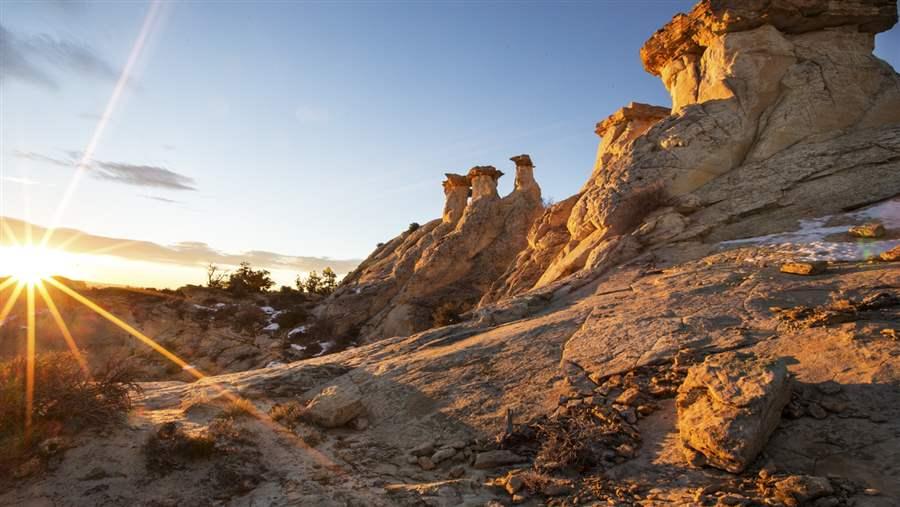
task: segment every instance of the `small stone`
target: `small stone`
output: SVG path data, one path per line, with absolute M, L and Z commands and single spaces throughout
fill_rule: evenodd
M 653 413 L 654 409 L 655 408 L 649 405 L 641 405 L 636 408 L 637 413 L 641 416 L 647 416 Z
M 505 486 L 506 491 L 511 495 L 518 493 L 524 486 L 524 479 L 519 475 L 513 475 L 506 481 Z
M 527 499 L 527 495 L 523 494 L 517 494 L 512 496 L 512 503 L 517 504 L 523 503 L 528 500 Z
M 430 458 L 423 456 L 417 458 L 417 463 L 422 469 L 427 471 L 435 469 L 435 464 Z
M 351 424 L 354 429 L 358 431 L 362 431 L 366 430 L 369 426 L 369 422 L 368 418 L 364 417 L 358 417 L 353 420 Z
M 631 458 L 634 457 L 635 453 L 634 447 L 626 443 L 624 443 L 616 447 L 616 453 L 620 456 L 627 458 Z
M 627 389 L 615 399 L 615 403 L 628 406 L 635 405 L 639 398 L 641 393 L 636 387 L 631 387 Z
M 819 391 L 825 394 L 829 395 L 833 395 L 838 393 L 842 391 L 842 386 L 836 382 L 832 381 L 828 381 L 818 384 L 816 386 Z
M 464 440 L 455 440 L 448 443 L 446 446 L 457 450 L 461 450 L 465 448 L 467 444 Z
M 411 450 L 410 454 L 417 457 L 430 455 L 434 453 L 434 442 L 427 442 L 416 447 Z
M 630 424 L 635 424 L 637 421 L 637 416 L 634 408 L 629 408 L 624 410 L 618 411 L 622 418 Z
M 418 464 L 418 458 L 415 456 L 408 456 L 407 459 L 407 463 L 411 465 L 415 465 Z
M 823 419 L 827 417 L 827 412 L 819 404 L 815 403 L 810 403 L 807 408 L 807 413 L 811 416 L 816 419 Z
M 440 463 L 455 456 L 458 452 L 452 448 L 442 448 L 434 453 L 431 457 L 431 461 L 436 464 Z
M 820 274 L 826 271 L 827 267 L 827 262 L 821 261 L 812 261 L 808 262 L 792 262 L 786 263 L 781 266 L 780 271 L 784 273 L 807 276 Z
M 873 222 L 857 226 L 850 227 L 848 233 L 856 237 L 865 238 L 879 238 L 885 235 L 885 229 L 882 224 Z
M 802 504 L 818 498 L 833 494 L 833 488 L 827 478 L 814 476 L 795 475 L 786 478 L 776 483 L 775 488 L 776 497 L 783 502 L 787 504 Z
M 744 505 L 750 501 L 748 499 L 742 496 L 735 494 L 727 494 L 719 497 L 718 504 L 723 505 L 729 506 Z
M 457 479 L 463 477 L 465 474 L 465 467 L 461 465 L 454 467 L 450 470 L 448 474 L 451 479 Z
M 827 398 L 820 401 L 819 403 L 826 411 L 834 413 L 839 413 L 844 412 L 847 408 L 847 404 L 845 401 L 838 398 Z
M 881 494 L 880 490 L 873 488 L 867 488 L 863 490 L 863 494 L 867 496 L 880 496 Z
M 882 413 L 874 413 L 869 415 L 869 420 L 876 423 L 883 423 L 888 421 L 888 417 Z
M 797 419 L 803 416 L 805 412 L 802 406 L 798 403 L 794 401 L 789 402 L 784 409 L 784 415 L 789 418 L 793 419 Z
M 473 465 L 475 469 L 487 469 L 524 462 L 526 459 L 508 450 L 497 450 L 484 452 L 478 454 Z
M 891 249 L 881 253 L 879 256 L 881 260 L 888 262 L 893 262 L 900 261 L 900 244 Z

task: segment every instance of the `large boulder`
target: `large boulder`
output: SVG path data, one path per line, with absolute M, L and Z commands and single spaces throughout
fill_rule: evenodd
M 303 413 L 304 419 L 326 428 L 334 428 L 343 426 L 363 414 L 365 410 L 359 389 L 353 384 L 348 382 L 332 385 L 323 388 L 310 402 Z
M 742 472 L 756 457 L 780 422 L 781 413 L 791 396 L 791 384 L 789 375 L 783 362 L 755 358 L 737 353 L 724 353 L 709 357 L 702 363 L 691 368 L 679 390 L 676 404 L 680 439 L 690 460 L 702 463 L 734 473 Z

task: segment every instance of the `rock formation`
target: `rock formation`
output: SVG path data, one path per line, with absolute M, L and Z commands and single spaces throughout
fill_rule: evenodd
M 836 2 L 788 0 L 752 1 L 705 0 L 687 14 L 680 14 L 650 38 L 640 52 L 647 71 L 662 78 L 673 99 L 672 115 L 652 106 L 630 104 L 597 126 L 602 139 L 593 175 L 573 202 L 567 200 L 550 209 L 537 221 L 527 250 L 522 252 L 503 283 L 497 284 L 485 301 L 543 286 L 580 271 L 597 273 L 633 255 L 636 249 L 674 241 L 717 241 L 765 234 L 795 226 L 798 220 L 862 206 L 900 193 L 900 178 L 896 177 L 900 147 L 900 79 L 890 66 L 872 55 L 875 34 L 893 26 L 897 19 L 896 2 L 883 0 Z
M 515 257 L 526 245 L 526 236 L 534 220 L 543 211 L 540 189 L 533 177 L 533 165 L 528 154 L 511 158 L 517 165 L 514 191 L 501 199 L 497 192 L 497 181 L 504 173 L 491 166 L 476 166 L 467 175 L 449 174 L 443 184 L 446 200 L 442 218 L 400 235 L 378 249 L 344 280 L 340 288 L 318 310 L 318 315 L 334 322 L 338 333 L 358 333 L 365 341 L 396 335 L 406 335 L 431 327 L 435 308 L 446 304 L 453 305 L 452 312 L 459 313 L 473 307 L 490 287 L 507 269 Z

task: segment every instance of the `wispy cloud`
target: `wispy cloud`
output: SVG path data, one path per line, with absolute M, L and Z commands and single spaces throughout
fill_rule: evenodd
M 146 199 L 153 200 L 169 204 L 183 204 L 183 202 L 181 201 L 166 198 L 158 196 L 152 195 L 142 195 L 142 197 Z
M 301 272 L 320 271 L 326 267 L 330 267 L 339 273 L 345 273 L 353 270 L 361 261 L 353 259 L 342 260 L 325 257 L 296 256 L 264 251 L 251 251 L 240 253 L 228 253 L 217 250 L 204 242 L 186 241 L 167 246 L 152 242 L 121 239 L 94 235 L 74 229 L 56 229 L 49 246 L 65 244 L 67 252 L 84 254 L 97 253 L 132 260 L 156 262 L 200 267 L 208 263 L 213 263 L 225 266 L 236 266 L 243 261 L 249 262 L 256 267 Z M 27 222 L 12 218 L 4 217 L 3 221 L 9 225 L 16 237 L 24 237 Z M 32 234 L 36 237 L 41 237 L 46 229 L 38 225 L 32 224 Z M 10 246 L 1 242 L 12 240 L 8 235 L 1 235 L 0 246 Z
M 8 176 L 4 176 L 0 177 L 0 181 L 1 180 L 12 183 L 28 186 L 35 185 L 39 185 L 40 183 L 36 181 L 31 179 L 18 177 Z
M 195 179 L 163 167 L 150 165 L 96 160 L 89 160 L 86 167 L 90 175 L 95 178 L 133 186 L 185 191 L 192 191 L 197 190 Z M 54 157 L 35 152 L 15 150 L 15 157 L 62 167 L 73 167 L 80 161 L 81 153 L 76 151 L 66 151 L 68 159 Z
M 47 34 L 41 34 L 25 37 L 12 33 L 0 24 L 0 82 L 7 79 L 15 79 L 55 90 L 59 88 L 59 82 L 52 71 L 58 71 L 115 82 L 118 76 L 114 67 L 88 45 L 75 41 L 55 38 Z

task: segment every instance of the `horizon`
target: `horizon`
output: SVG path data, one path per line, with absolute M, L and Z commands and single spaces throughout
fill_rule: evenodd
M 0 222 L 33 224 L 35 230 L 60 227 L 71 231 L 65 276 L 99 283 L 170 288 L 204 281 L 207 262 L 233 266 L 242 260 L 272 271 L 277 283 L 289 285 L 295 275 L 337 264 L 341 275 L 412 222 L 424 223 L 441 215 L 443 174 L 489 164 L 510 174 L 510 155 L 530 153 L 544 197 L 560 201 L 577 192 L 591 173 L 598 141 L 592 126 L 630 101 L 670 106 L 671 101 L 660 79 L 644 71 L 636 48 L 675 14 L 689 10 L 693 2 L 642 1 L 595 4 L 346 4 L 226 5 L 160 3 L 8 2 L 0 5 L 0 76 Z M 900 32 L 896 27 L 877 36 L 875 54 L 897 67 L 900 62 Z M 15 243 L 7 230 L 1 229 L 0 254 Z M 511 176 L 500 179 L 501 195 L 512 190 Z

